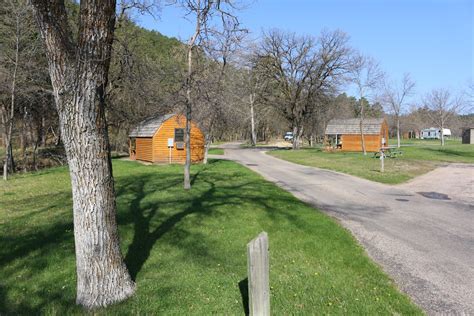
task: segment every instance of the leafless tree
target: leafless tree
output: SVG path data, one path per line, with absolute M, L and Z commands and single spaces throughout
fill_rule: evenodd
M 276 30 L 272 30 L 264 35 L 260 50 L 261 57 L 269 60 L 265 64 L 267 68 L 267 74 L 277 83 L 281 101 L 277 105 L 290 124 L 293 131 L 293 148 L 298 150 L 303 132 L 303 127 L 305 119 L 312 110 L 315 99 L 319 95 L 331 90 L 339 83 L 349 70 L 351 49 L 347 45 L 348 39 L 347 35 L 341 31 L 327 32 L 322 32 L 318 38 L 307 36 L 298 36 L 293 33 L 286 33 Z
M 439 130 L 440 132 L 441 145 L 445 146 L 444 131 L 446 125 L 449 121 L 457 112 L 461 111 L 465 106 L 465 101 L 461 95 L 453 96 L 450 91 L 446 89 L 441 88 L 439 89 L 435 89 L 425 95 L 423 99 L 423 105 L 430 111 L 426 111 L 427 115 Z
M 362 103 L 363 99 L 370 99 L 370 94 L 380 87 L 383 82 L 384 74 L 381 70 L 377 61 L 370 57 L 360 54 L 354 55 L 351 72 L 351 79 L 357 90 L 359 101 L 360 111 L 359 113 L 361 141 L 363 154 L 367 155 L 363 130 L 364 114 L 364 106 Z
M 237 77 L 234 81 L 234 95 L 238 100 L 239 98 L 243 113 L 249 113 L 243 115 L 246 121 L 250 121 L 250 142 L 253 147 L 257 142 L 257 130 L 258 120 L 257 116 L 266 110 L 265 107 L 269 97 L 269 89 L 271 80 L 265 72 L 267 58 L 260 56 L 255 42 L 251 41 L 242 47 L 240 51 L 235 73 Z
M 122 259 L 116 220 L 116 207 L 114 185 L 105 111 L 105 97 L 115 24 L 116 4 L 114 0 L 95 1 L 89 0 L 81 1 L 79 13 L 79 27 L 77 39 L 73 39 L 64 0 L 31 0 L 37 21 L 46 49 L 55 101 L 60 123 L 62 137 L 66 152 L 72 185 L 77 276 L 77 303 L 87 308 L 94 308 L 108 305 L 125 299 L 134 293 L 135 286 Z
M 187 43 L 187 73 L 185 83 L 186 95 L 185 114 L 186 118 L 185 137 L 186 157 L 184 169 L 184 189 L 191 189 L 190 175 L 191 157 L 191 139 L 190 135 L 191 129 L 192 112 L 195 102 L 193 94 L 193 88 L 195 71 L 194 67 L 195 59 L 193 55 L 196 50 L 201 50 L 212 40 L 211 38 L 222 29 L 233 30 L 237 30 L 239 25 L 238 18 L 232 13 L 236 8 L 233 0 L 178 0 L 176 3 L 184 9 L 188 18 L 192 16 L 194 23 L 194 31 Z M 217 27 L 213 24 L 216 19 L 220 20 L 222 27 Z
M 402 80 L 401 85 L 397 85 L 392 83 L 385 83 L 384 92 L 382 97 L 383 101 L 388 107 L 393 114 L 396 122 L 397 136 L 397 147 L 400 148 L 400 116 L 406 104 L 407 98 L 413 95 L 415 86 L 415 82 L 413 81 L 408 73 L 405 73 Z
M 6 14 L 2 14 L 2 21 L 0 27 L 0 36 L 2 37 L 0 45 L 2 50 L 0 60 L 1 64 L 0 75 L 5 84 L 1 90 L 8 90 L 9 98 L 2 98 L 0 112 L 1 121 L 3 126 L 3 138 L 5 149 L 5 158 L 3 168 L 3 179 L 8 180 L 8 171 L 13 171 L 13 164 L 12 135 L 13 131 L 15 112 L 18 107 L 18 85 L 20 77 L 21 63 L 26 64 L 29 52 L 33 48 L 30 44 L 31 40 L 32 26 L 31 9 L 27 4 L 26 0 L 8 0 L 3 3 L 3 9 Z

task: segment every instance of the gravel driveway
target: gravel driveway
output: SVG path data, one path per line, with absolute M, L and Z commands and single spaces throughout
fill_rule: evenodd
M 431 173 L 404 185 L 390 186 L 331 171 L 294 164 L 269 156 L 258 150 L 248 149 L 241 149 L 236 145 L 226 145 L 225 157 L 234 160 L 250 168 L 289 191 L 302 200 L 319 208 L 337 219 L 348 228 L 365 248 L 370 256 L 394 279 L 402 291 L 410 295 L 415 302 L 430 314 L 448 313 L 453 314 L 474 314 L 474 198 L 472 192 L 474 165 L 457 165 L 456 173 L 451 173 L 448 169 Z M 457 189 L 445 188 L 453 183 Z M 444 183 L 437 186 L 431 183 Z

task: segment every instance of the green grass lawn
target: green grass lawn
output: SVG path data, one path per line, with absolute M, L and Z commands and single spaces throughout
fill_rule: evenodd
M 224 155 L 224 149 L 220 148 L 210 148 L 208 152 L 209 154 L 218 155 Z
M 373 153 L 368 153 L 366 157 L 361 153 L 333 152 L 327 152 L 320 148 L 296 150 L 280 150 L 272 151 L 267 154 L 296 163 L 316 167 L 333 170 L 364 178 L 370 180 L 390 184 L 396 184 L 401 183 L 432 170 L 443 163 L 451 162 L 474 163 L 474 146 L 452 142 L 443 147 L 436 145 L 426 145 L 408 146 L 400 148 L 404 155 L 394 158 L 389 158 L 385 159 L 385 173 L 380 173 L 380 160 L 373 157 Z
M 125 261 L 138 286 L 136 295 L 127 301 L 98 312 L 105 314 L 146 314 L 201 315 L 215 314 L 238 315 L 244 313 L 246 266 L 246 243 L 262 231 L 267 231 L 270 239 L 271 273 L 271 308 L 275 315 L 302 314 L 357 314 L 361 315 L 398 314 L 421 314 L 420 310 L 395 288 L 391 280 L 367 256 L 351 235 L 331 218 L 299 201 L 291 195 L 235 162 L 211 160 L 209 165 L 192 166 L 192 191 L 182 190 L 182 166 L 146 166 L 133 162 L 114 160 L 114 171 L 116 182 L 119 227 Z M 83 313 L 75 304 L 75 266 L 70 186 L 67 168 L 61 167 L 34 173 L 14 176 L 10 182 L 0 184 L 0 314 L 58 314 Z
M 401 145 L 417 145 L 436 146 L 440 146 L 441 144 L 439 139 L 401 139 Z M 461 140 L 460 138 L 456 138 L 450 137 L 452 138 L 446 138 L 444 142 L 448 145 L 454 145 L 461 144 Z M 389 141 L 389 145 L 397 145 L 397 139 L 395 138 L 390 138 Z

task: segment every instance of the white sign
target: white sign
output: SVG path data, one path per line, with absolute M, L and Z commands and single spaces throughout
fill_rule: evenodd
M 168 138 L 168 147 L 173 147 L 174 145 L 174 139 L 172 138 Z

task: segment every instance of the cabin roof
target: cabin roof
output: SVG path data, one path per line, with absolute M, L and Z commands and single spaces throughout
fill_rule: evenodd
M 154 116 L 146 119 L 142 121 L 134 128 L 129 132 L 129 137 L 152 137 L 165 121 L 176 115 L 177 114 L 169 114 L 165 115 L 159 116 Z
M 338 135 L 347 134 L 360 134 L 360 119 L 333 119 L 327 124 L 325 135 L 331 135 L 340 134 Z M 380 134 L 384 118 L 368 118 L 363 120 L 363 134 L 370 135 L 376 135 Z

